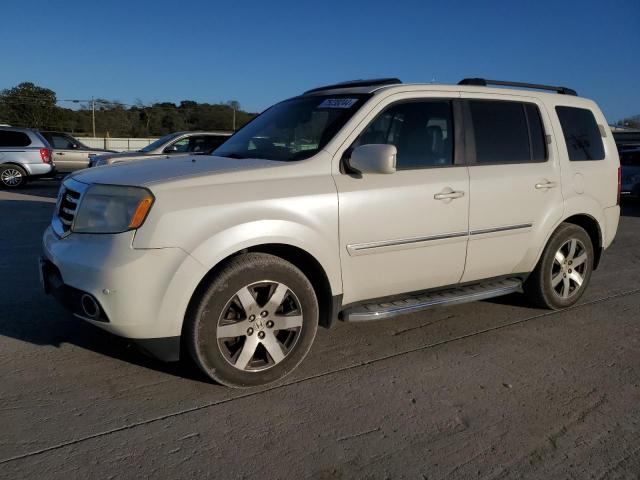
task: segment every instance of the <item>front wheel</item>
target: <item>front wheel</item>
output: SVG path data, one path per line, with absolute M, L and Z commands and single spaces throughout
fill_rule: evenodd
M 0 185 L 5 188 L 14 189 L 26 185 L 27 175 L 24 169 L 16 165 L 10 164 L 8 165 L 0 165 Z
M 594 254 L 593 245 L 589 236 L 583 228 L 573 224 L 562 223 L 552 235 L 535 269 L 524 284 L 525 294 L 533 304 L 544 308 L 559 309 L 566 308 L 575 304 L 585 291 L 593 270 Z
M 315 337 L 318 324 L 318 307 L 316 295 L 310 282 L 298 268 L 276 256 L 259 253 L 247 253 L 234 258 L 196 295 L 186 321 L 185 338 L 192 357 L 204 373 L 214 380 L 225 385 L 235 387 L 246 387 L 267 384 L 282 378 L 296 368 L 307 354 Z

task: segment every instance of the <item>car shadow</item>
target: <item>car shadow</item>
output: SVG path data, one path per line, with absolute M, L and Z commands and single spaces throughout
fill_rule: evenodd
M 64 309 L 50 296 L 45 295 L 40 286 L 37 258 L 41 255 L 41 235 L 48 226 L 59 183 L 52 182 L 47 184 L 38 183 L 16 192 L 11 192 L 10 201 L 5 194 L 0 199 L 0 288 L 3 294 L 0 298 L 0 335 L 40 346 L 50 346 L 59 348 L 65 344 L 69 344 L 145 368 L 192 380 L 211 383 L 190 360 L 171 363 L 166 363 L 149 357 L 136 347 L 133 342 L 113 335 L 75 317 Z

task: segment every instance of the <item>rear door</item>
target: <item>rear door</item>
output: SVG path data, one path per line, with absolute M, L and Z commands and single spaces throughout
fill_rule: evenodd
M 533 270 L 537 255 L 554 225 L 561 218 L 563 205 L 560 181 L 560 162 L 553 145 L 548 142 L 547 132 L 551 133 L 551 123 L 542 103 L 534 98 L 493 94 L 489 95 L 462 93 L 465 124 L 466 158 L 469 167 L 470 189 L 469 236 L 466 265 L 462 281 L 467 282 L 515 273 L 524 273 Z

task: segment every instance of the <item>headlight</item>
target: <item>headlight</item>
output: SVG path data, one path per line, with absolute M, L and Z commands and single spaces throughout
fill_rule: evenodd
M 144 188 L 138 187 L 107 185 L 92 185 L 82 197 L 73 225 L 73 231 L 79 233 L 118 233 L 139 228 L 146 218 L 154 202 L 154 198 L 150 191 Z

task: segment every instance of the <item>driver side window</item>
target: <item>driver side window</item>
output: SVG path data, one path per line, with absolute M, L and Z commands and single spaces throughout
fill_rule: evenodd
M 386 144 L 396 146 L 398 152 L 396 164 L 398 170 L 402 170 L 443 166 L 449 166 L 453 164 L 453 131 L 451 107 L 451 101 L 412 101 L 393 104 L 380 114 L 363 132 L 353 144 L 353 148 L 367 144 Z

